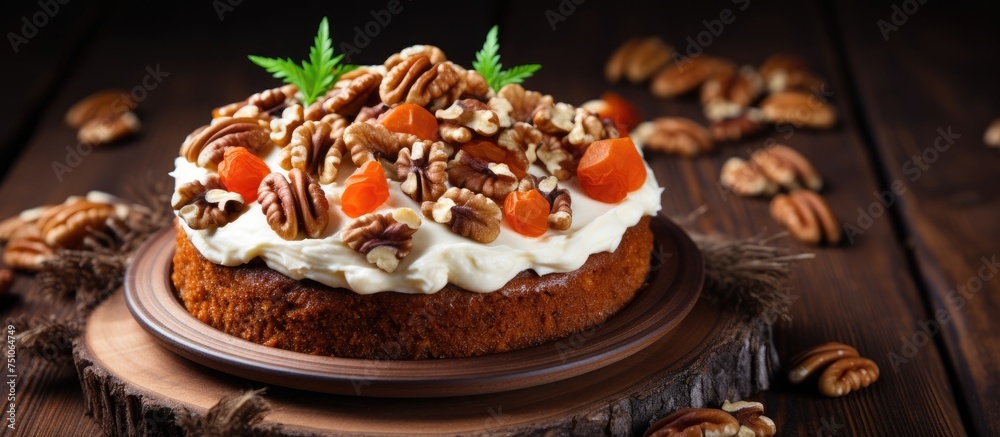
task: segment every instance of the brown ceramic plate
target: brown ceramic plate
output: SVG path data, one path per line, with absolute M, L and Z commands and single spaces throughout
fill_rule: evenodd
M 576 376 L 617 362 L 645 348 L 676 327 L 689 312 L 699 297 L 703 281 L 702 257 L 696 246 L 678 226 L 666 219 L 658 218 L 652 221 L 656 243 L 652 262 L 654 266 L 647 285 L 630 304 L 603 324 L 561 340 L 515 351 L 476 357 L 404 361 L 355 359 L 310 355 L 259 345 L 221 332 L 201 322 L 187 312 L 178 299 L 170 279 L 175 243 L 174 228 L 161 231 L 137 252 L 126 274 L 124 288 L 128 308 L 138 323 L 166 348 L 199 364 L 233 375 L 274 385 L 319 392 L 380 397 L 442 397 L 501 392 L 544 384 Z

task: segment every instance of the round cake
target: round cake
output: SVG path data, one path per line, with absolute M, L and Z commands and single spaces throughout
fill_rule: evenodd
M 607 114 L 597 114 L 510 83 L 494 91 L 481 74 L 448 61 L 436 46 L 414 46 L 391 56 L 384 65 L 360 67 L 340 76 L 331 89 L 316 97 L 291 84 L 257 93 L 242 101 L 214 109 L 212 122 L 185 138 L 174 168 L 177 245 L 171 278 L 188 312 L 216 329 L 259 344 L 310 354 L 372 359 L 414 359 L 475 356 L 519 349 L 562 338 L 602 323 L 629 303 L 641 290 L 649 272 L 653 238 L 648 221 L 659 211 L 661 191 L 639 151 Z

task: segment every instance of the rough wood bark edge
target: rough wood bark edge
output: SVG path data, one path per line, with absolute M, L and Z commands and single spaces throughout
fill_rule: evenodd
M 739 399 L 768 388 L 771 376 L 778 364 L 770 326 L 734 318 L 730 326 L 701 351 L 696 360 L 679 371 L 648 380 L 645 384 L 632 387 L 627 396 L 584 408 L 585 412 L 572 417 L 484 432 L 480 435 L 609 435 L 616 436 L 639 435 L 654 421 L 679 408 L 721 404 L 725 400 Z M 180 436 L 184 434 L 176 422 L 176 417 L 187 409 L 197 414 L 206 414 L 206 410 L 159 398 L 155 394 L 134 388 L 103 369 L 79 338 L 74 345 L 74 359 L 83 390 L 86 410 L 108 435 L 151 436 Z M 276 428 L 265 420 L 263 426 L 257 428 L 261 435 L 310 436 L 318 434 L 298 431 L 292 428 Z

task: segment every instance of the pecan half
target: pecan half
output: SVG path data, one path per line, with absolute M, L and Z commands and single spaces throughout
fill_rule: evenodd
M 210 124 L 198 129 L 186 138 L 181 148 L 180 154 L 190 162 L 197 163 L 199 167 L 213 168 L 223 159 L 225 150 L 231 147 L 244 147 L 256 154 L 271 145 L 269 123 L 265 121 L 253 118 L 243 118 L 221 117 L 216 119 Z
M 41 237 L 37 225 L 37 221 L 42 212 L 53 206 L 50 205 L 27 210 L 17 215 L 8 218 L 0 222 L 0 244 L 16 239 L 26 237 Z
M 108 144 L 139 132 L 141 124 L 135 113 L 129 111 L 118 115 L 111 115 L 91 120 L 84 124 L 79 130 L 77 136 L 78 141 L 93 145 L 99 145 Z
M 402 149 L 395 164 L 398 178 L 403 181 L 400 186 L 401 190 L 417 202 L 437 200 L 447 189 L 448 174 L 446 172 L 448 157 L 442 142 L 429 143 L 425 142 L 415 142 L 411 149 Z
M 330 184 L 336 180 L 343 156 L 347 151 L 342 137 L 347 122 L 341 119 L 336 125 L 320 121 L 307 121 L 295 130 L 290 142 L 280 153 L 282 169 L 290 170 L 295 167 L 313 175 L 318 175 L 320 184 Z
M 765 126 L 764 118 L 762 112 L 756 108 L 746 108 L 737 115 L 712 122 L 709 127 L 710 132 L 713 140 L 720 142 L 731 141 L 736 141 L 750 137 L 761 132 Z
M 769 95 L 759 104 L 766 120 L 775 123 L 782 123 L 811 128 L 822 129 L 831 128 L 836 122 L 837 117 L 833 108 L 819 98 L 809 93 L 797 91 L 787 91 Z
M 42 239 L 38 237 L 24 237 L 12 240 L 4 247 L 2 258 L 4 263 L 9 267 L 16 269 L 27 270 L 40 270 L 44 262 L 55 257 L 54 249 L 50 246 Z
M 699 436 L 723 436 L 727 437 L 736 436 L 740 426 L 739 421 L 727 412 L 718 409 L 702 408 L 686 408 L 677 411 L 651 425 L 644 437 Z
M 819 174 L 807 159 L 793 149 L 783 145 L 775 145 L 770 147 L 756 151 L 751 156 L 751 160 L 766 177 L 789 190 L 794 190 L 804 187 L 817 192 L 822 188 L 823 182 Z
M 539 103 L 532 117 L 533 124 L 542 132 L 555 135 L 563 135 L 571 131 L 574 127 L 574 121 L 576 114 L 576 109 L 571 105 L 563 103 L 553 103 L 551 98 L 543 98 Z
M 820 376 L 818 386 L 821 394 L 830 397 L 839 397 L 868 386 L 875 382 L 879 376 L 879 369 L 876 363 L 868 358 L 858 357 L 840 359 L 831 363 Z
M 472 99 L 456 100 L 446 109 L 436 111 L 435 115 L 439 120 L 457 125 L 468 129 L 478 134 L 486 136 L 491 136 L 499 130 L 499 116 L 484 103 L 480 101 Z
M 508 84 L 503 87 L 497 92 L 497 96 L 508 101 L 511 105 L 510 117 L 517 121 L 526 122 L 530 122 L 537 108 L 544 102 L 551 104 L 552 99 L 551 96 L 544 96 L 538 92 L 525 90 L 520 84 Z
M 415 45 L 403 49 L 399 52 L 392 55 L 386 60 L 384 64 L 386 71 L 390 70 L 401 62 L 414 56 L 421 55 L 427 56 L 432 64 L 435 64 L 447 61 L 446 54 L 439 48 L 432 45 Z
M 572 215 L 571 198 L 568 190 L 559 187 L 557 178 L 552 175 L 539 181 L 537 185 L 537 189 L 549 203 L 550 207 L 550 211 L 547 220 L 550 228 L 558 230 L 568 230 L 572 224 Z
M 341 237 L 348 246 L 366 256 L 367 261 L 390 273 L 396 270 L 400 261 L 407 256 L 412 248 L 412 237 L 421 224 L 421 219 L 416 212 L 408 208 L 400 208 L 386 214 L 369 213 L 351 221 L 341 232 Z
M 805 60 L 799 56 L 779 53 L 771 56 L 762 64 L 759 70 L 769 92 L 774 93 L 795 89 L 806 91 L 822 86 L 823 81 L 810 70 Z
M 137 104 L 126 91 L 118 90 L 102 90 L 89 95 L 70 107 L 65 116 L 65 121 L 68 126 L 78 129 L 93 120 L 119 116 L 136 108 Z
M 262 180 L 258 190 L 260 205 L 269 225 L 283 239 L 292 240 L 297 237 L 300 229 L 310 238 L 319 238 L 325 231 L 329 223 L 329 203 L 320 185 L 301 169 L 293 168 L 289 173 L 289 180 L 277 172 L 271 173 Z
M 479 158 L 460 150 L 452 161 L 448 162 L 447 169 L 448 180 L 455 186 L 468 189 L 476 193 L 484 195 L 498 203 L 502 203 L 508 194 L 516 189 L 518 184 L 518 178 L 512 173 L 507 164 L 500 164 L 487 161 Z
M 284 109 L 280 117 L 275 118 L 270 121 L 270 138 L 273 143 L 280 147 L 284 147 L 291 141 L 294 130 L 302 125 L 305 120 L 303 107 L 298 104 L 294 104 Z
M 352 160 L 356 165 L 360 166 L 369 161 L 385 158 L 394 162 L 400 150 L 413 144 L 420 139 L 413 135 L 393 133 L 380 124 L 362 123 L 353 123 L 344 130 L 343 137 L 346 148 L 350 151 Z
M 214 118 L 235 116 L 236 112 L 242 108 L 249 105 L 258 108 L 259 113 L 269 117 L 272 114 L 277 113 L 293 102 L 298 89 L 293 85 L 286 85 L 281 87 L 265 90 L 254 94 L 242 101 L 236 102 L 214 109 L 213 114 Z
M 609 81 L 616 82 L 623 76 L 633 83 L 639 83 L 644 81 L 660 68 L 669 62 L 674 52 L 673 48 L 668 45 L 659 37 L 654 36 L 645 38 L 634 38 L 626 42 L 610 57 L 605 69 L 605 74 Z
M 74 248 L 80 245 L 86 237 L 102 231 L 108 229 L 108 221 L 120 217 L 125 212 L 119 212 L 115 205 L 79 199 L 71 200 L 48 209 L 39 218 L 37 224 L 39 234 L 46 244 L 53 247 Z
M 827 203 L 816 193 L 806 190 L 796 190 L 787 195 L 779 195 L 772 199 L 769 210 L 773 218 L 789 230 L 793 237 L 806 244 L 817 244 L 824 240 L 831 244 L 836 244 L 840 240 L 841 232 L 835 217 Z
M 593 142 L 604 138 L 604 124 L 599 116 L 583 108 L 576 108 L 576 112 L 573 120 L 574 126 L 566 136 L 566 140 L 571 144 L 578 146 L 586 146 Z
M 312 105 L 321 104 L 323 114 L 338 114 L 347 117 L 351 117 L 357 115 L 362 107 L 366 105 L 379 87 L 383 77 L 377 73 L 365 73 L 348 82 L 346 86 L 328 91 L 322 102 L 317 102 Z M 315 114 L 315 109 L 311 109 L 310 115 Z
M 713 76 L 726 73 L 735 70 L 735 66 L 729 61 L 707 55 L 703 55 L 695 57 L 686 58 L 665 68 L 652 79 L 650 90 L 656 97 L 671 98 L 685 94 L 698 88 Z
M 559 138 L 548 134 L 543 134 L 543 140 L 536 152 L 538 160 L 542 162 L 549 173 L 561 181 L 567 180 L 576 174 L 577 161 L 573 154 Z
M 244 209 L 244 200 L 240 194 L 225 191 L 217 175 L 212 174 L 207 178 L 205 183 L 195 180 L 180 187 L 174 194 L 171 202 L 174 210 L 178 211 L 178 217 L 184 221 L 190 228 L 195 230 L 212 229 L 225 226 L 234 219 L 235 215 Z
M 722 404 L 721 409 L 731 414 L 741 424 L 737 435 L 749 437 L 771 437 L 775 435 L 777 431 L 775 423 L 771 419 L 764 415 L 764 407 L 762 403 L 756 402 L 739 401 L 731 403 L 727 400 Z
M 701 101 L 706 116 L 709 120 L 717 121 L 738 116 L 751 104 L 758 98 L 763 90 L 763 81 L 755 69 L 750 66 L 743 66 L 739 71 L 729 70 L 711 77 L 701 87 Z
M 528 123 L 518 121 L 508 128 L 502 129 L 497 137 L 497 145 L 505 149 L 515 152 L 518 161 L 524 161 L 522 167 L 525 168 L 537 160 L 537 150 L 544 139 L 543 134 L 536 128 Z
M 691 157 L 701 153 L 710 151 L 714 149 L 714 145 L 708 130 L 690 119 L 678 117 L 661 117 L 649 122 L 642 122 L 632 133 L 632 137 L 635 142 L 645 149 L 671 154 L 675 154 L 685 157 Z
M 732 157 L 725 162 L 720 173 L 720 181 L 721 185 L 729 189 L 738 195 L 745 196 L 758 196 L 762 195 L 769 196 L 773 195 L 778 191 L 779 187 L 762 173 L 753 163 L 744 160 L 738 157 Z
M 833 362 L 845 358 L 857 357 L 860 356 L 856 349 L 846 344 L 835 342 L 831 342 L 805 350 L 794 357 L 790 361 L 788 376 L 788 380 L 794 384 L 800 383 L 818 374 L 827 366 Z
M 422 203 L 421 208 L 423 214 L 437 223 L 448 225 L 453 232 L 481 243 L 486 244 L 495 241 L 500 232 L 501 209 L 495 202 L 487 197 L 463 188 L 451 187 L 436 201 L 426 201 Z

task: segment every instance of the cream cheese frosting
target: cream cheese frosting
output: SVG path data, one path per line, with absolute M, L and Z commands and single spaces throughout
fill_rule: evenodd
M 421 225 L 413 237 L 413 248 L 393 273 L 386 272 L 366 260 L 365 256 L 349 248 L 340 237 L 340 229 L 352 219 L 340 210 L 340 198 L 346 178 L 356 169 L 348 160 L 341 166 L 337 182 L 321 186 L 330 202 L 331 224 L 320 238 L 281 239 L 269 226 L 258 202 L 251 202 L 243 213 L 223 227 L 210 230 L 193 230 L 182 220 L 178 220 L 191 242 L 206 259 L 220 265 L 239 266 L 259 257 L 270 268 L 294 279 L 310 279 L 332 287 L 346 288 L 362 295 L 388 291 L 416 294 L 433 294 L 450 283 L 474 292 L 490 292 L 500 288 L 521 271 L 531 269 L 540 275 L 572 271 L 581 267 L 591 254 L 615 250 L 626 230 L 647 215 L 655 215 L 660 209 L 662 188 L 658 186 L 651 169 L 645 164 L 647 175 L 644 185 L 617 204 L 607 204 L 588 198 L 575 179 L 560 182 L 560 187 L 568 189 L 572 198 L 573 224 L 567 231 L 549 230 L 539 238 L 519 235 L 503 220 L 499 237 L 492 243 L 482 244 L 453 233 L 449 228 L 424 217 Z M 394 178 L 394 168 L 387 173 L 391 197 L 374 212 L 384 212 L 399 208 L 410 208 L 420 212 L 420 205 L 402 192 Z M 178 187 L 194 180 L 205 181 L 210 172 L 179 156 L 172 175 Z M 289 173 L 280 167 L 279 148 L 273 147 L 263 158 L 273 172 Z M 548 176 L 539 166 L 531 166 L 529 171 L 539 176 Z

